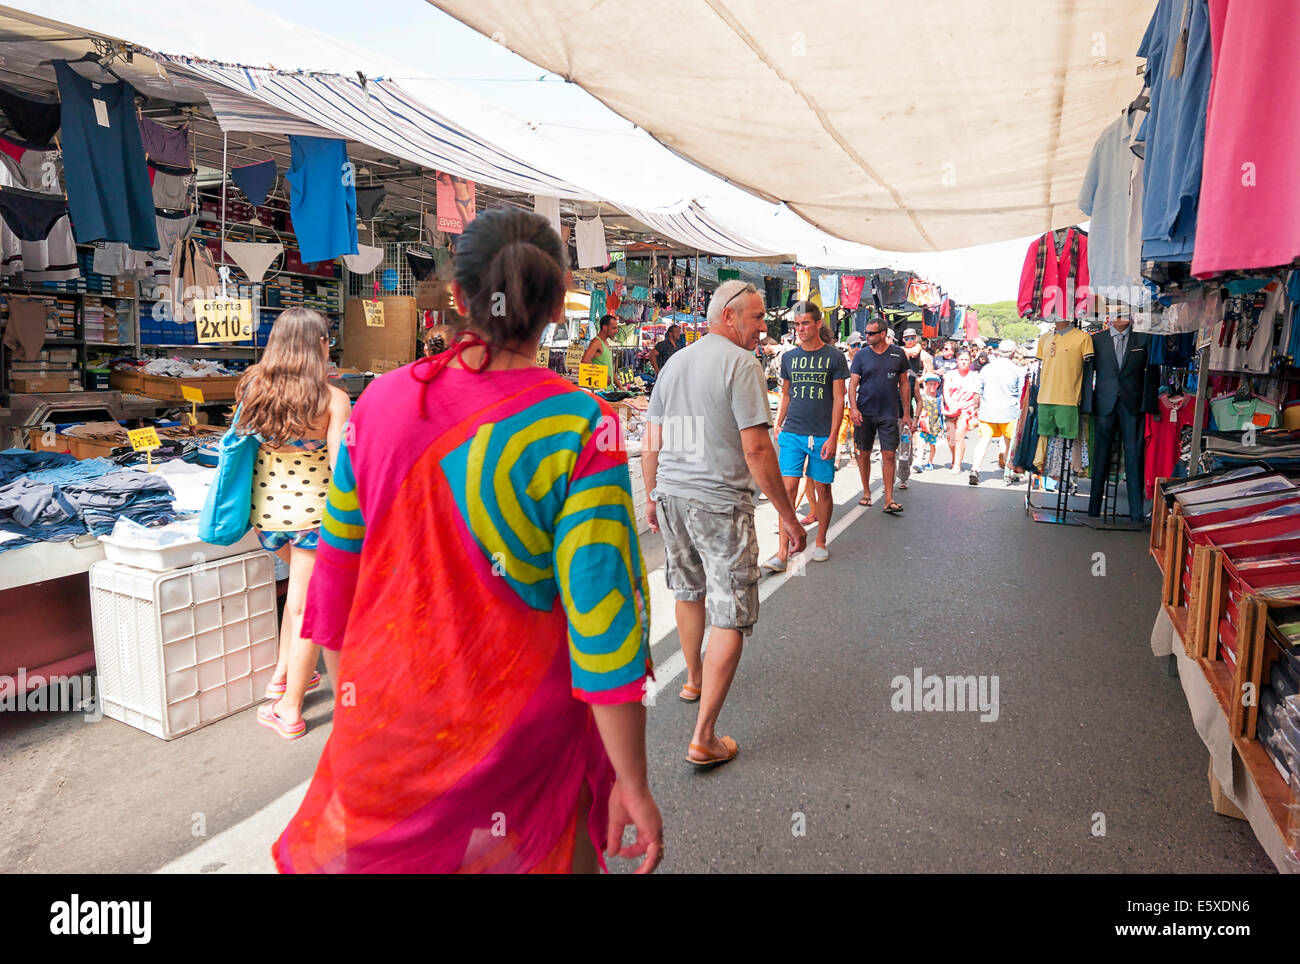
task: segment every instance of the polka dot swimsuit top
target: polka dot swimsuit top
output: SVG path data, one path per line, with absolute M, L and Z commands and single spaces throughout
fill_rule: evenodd
M 324 511 L 331 476 L 325 439 L 295 442 L 291 451 L 271 451 L 264 445 L 258 452 L 254 472 L 252 505 L 250 520 L 254 528 L 265 531 L 296 531 L 318 528 Z

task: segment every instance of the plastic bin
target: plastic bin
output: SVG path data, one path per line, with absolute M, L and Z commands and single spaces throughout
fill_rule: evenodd
M 100 707 L 105 715 L 168 741 L 260 702 L 273 673 L 277 656 L 278 623 L 272 557 L 259 550 L 200 566 L 160 573 L 106 561 L 95 563 L 89 572 Z
M 100 536 L 99 541 L 104 545 L 105 555 L 108 561 L 159 572 L 188 567 L 262 549 L 255 530 L 250 529 L 241 540 L 230 546 L 219 546 L 207 543 L 197 537 L 165 546 L 148 548 L 129 545 L 114 540 L 111 534 Z

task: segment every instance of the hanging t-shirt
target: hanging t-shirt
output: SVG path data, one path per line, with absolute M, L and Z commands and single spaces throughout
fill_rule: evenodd
M 1140 284 L 1140 264 L 1128 260 L 1127 239 L 1132 203 L 1132 171 L 1137 159 L 1130 148 L 1131 130 L 1136 112 L 1126 112 L 1105 129 L 1094 146 L 1079 197 L 1079 208 L 1091 218 L 1087 250 L 1090 290 L 1109 299 L 1132 303 L 1137 296 L 1134 291 Z
M 609 255 L 602 218 L 597 216 L 589 220 L 576 220 L 575 237 L 577 252 L 577 262 L 579 268 L 603 267 L 609 263 Z
M 1094 353 L 1091 337 L 1078 328 L 1071 327 L 1062 332 L 1050 331 L 1038 339 L 1037 356 L 1043 363 L 1038 398 L 1038 404 L 1065 405 L 1078 405 L 1081 397 L 1083 364 L 1085 358 L 1091 357 Z
M 1153 498 L 1155 479 L 1171 477 L 1180 457 L 1183 431 L 1190 433 L 1193 425 L 1195 405 L 1193 396 L 1182 396 L 1178 405 L 1171 404 L 1169 395 L 1161 395 L 1157 407 L 1157 412 L 1147 416 L 1146 421 L 1144 461 L 1144 480 L 1146 498 Z
M 1300 57 L 1277 55 L 1280 43 L 1300 37 L 1300 5 L 1293 0 L 1209 0 L 1209 23 L 1214 67 L 1205 126 L 1204 161 L 1192 272 L 1202 278 L 1216 272 L 1286 265 L 1300 256 L 1300 183 L 1293 174 L 1300 147 L 1300 117 L 1295 109 L 1295 96 L 1300 87 Z
M 840 304 L 851 311 L 857 310 L 860 304 L 863 290 L 866 280 L 865 276 L 843 275 L 841 279 L 841 293 Z
M 285 176 L 291 188 L 290 213 L 298 240 L 301 260 L 307 263 L 329 261 L 341 255 L 358 253 L 356 218 L 355 173 L 347 156 L 345 140 L 290 134 L 291 166 Z
M 798 300 L 804 301 L 809 300 L 811 284 L 811 274 L 808 269 L 800 268 L 795 269 L 797 288 Z
M 1211 368 L 1225 371 L 1268 372 L 1271 365 L 1275 331 L 1285 302 L 1285 286 L 1276 277 L 1264 287 L 1253 292 L 1230 296 L 1224 300 L 1223 319 L 1213 330 L 1211 336 Z
M 1234 395 L 1228 395 L 1210 401 L 1210 409 L 1214 423 L 1214 428 L 1219 431 L 1240 431 L 1253 424 L 1258 428 L 1276 427 L 1278 423 L 1278 408 L 1266 400 L 1252 396 L 1240 401 Z
M 134 106 L 135 89 L 127 83 L 95 83 L 76 73 L 63 59 L 53 61 L 61 102 L 63 163 L 69 210 L 76 242 L 87 243 L 101 240 L 127 242 L 135 250 L 152 251 L 158 248 L 153 197 Z
M 823 308 L 831 308 L 839 305 L 839 274 L 819 274 L 818 285 Z
M 1195 237 L 1206 127 L 1206 113 L 1211 77 L 1211 60 L 1208 0 L 1160 0 L 1137 53 L 1146 60 L 1146 77 L 1150 92 L 1150 110 L 1136 139 L 1145 145 L 1143 184 L 1143 260 L 1191 261 Z M 1257 103 L 1251 113 L 1256 122 L 1262 116 Z
M 559 199 L 551 196 L 535 195 L 534 202 L 534 212 L 547 218 L 558 235 L 560 233 L 561 225 Z

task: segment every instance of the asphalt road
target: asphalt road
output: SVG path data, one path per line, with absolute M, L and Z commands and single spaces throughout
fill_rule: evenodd
M 665 818 L 668 872 L 1006 871 L 1011 872 L 1264 872 L 1272 869 L 1246 824 L 1213 813 L 1206 780 L 1207 754 L 1193 729 L 1179 685 L 1150 654 L 1148 639 L 1156 609 L 1158 574 L 1145 549 L 1145 535 L 1033 524 L 1023 514 L 1023 493 L 990 481 L 977 488 L 941 470 L 913 478 L 899 518 L 882 514 L 877 477 L 875 506 L 857 510 L 857 474 L 848 466 L 837 479 L 831 560 L 771 581 L 720 726 L 742 746 L 737 761 L 709 773 L 697 773 L 683 760 L 696 709 L 675 700 L 682 678 L 670 608 L 660 588 L 654 598 L 653 651 L 662 690 L 649 713 L 648 739 L 652 785 Z M 270 870 L 269 844 L 296 807 L 328 732 L 330 694 L 309 696 L 307 738 L 287 744 L 256 724 L 251 709 L 168 744 L 116 722 L 86 723 L 76 714 L 0 714 L 0 867 L 28 872 L 241 872 Z M 997 718 L 981 723 L 979 711 L 896 711 L 890 702 L 919 668 L 921 675 L 997 677 Z M 758 508 L 764 557 L 774 546 L 772 509 Z M 644 549 L 650 569 L 662 567 L 662 545 L 647 535 Z M 1106 575 L 1093 575 L 1101 552 Z

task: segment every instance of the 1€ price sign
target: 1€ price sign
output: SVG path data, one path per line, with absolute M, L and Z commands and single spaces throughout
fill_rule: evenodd
M 203 343 L 247 341 L 252 339 L 252 299 L 197 299 L 193 302 L 197 329 L 197 342 Z
M 608 370 L 604 365 L 580 364 L 579 369 L 578 384 L 583 387 L 597 389 L 605 389 L 608 384 Z
M 383 302 L 375 300 L 364 300 L 363 306 L 366 325 L 369 327 L 385 327 L 384 306 Z

